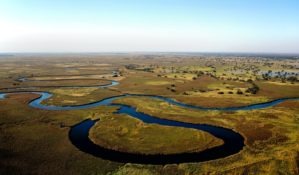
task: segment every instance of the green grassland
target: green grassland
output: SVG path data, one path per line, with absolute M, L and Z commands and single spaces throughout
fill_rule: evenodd
M 77 105 L 89 103 L 92 103 L 100 100 L 106 98 L 113 96 L 119 95 L 121 94 L 117 91 L 112 91 L 107 89 L 91 88 L 71 88 L 67 89 L 51 89 L 47 90 L 55 94 L 52 98 L 48 99 L 43 102 L 44 104 L 53 105 Z
M 1 108 L 0 119 L 0 148 L 1 152 L 0 157 L 0 174 L 86 174 L 91 174 L 95 172 L 100 172 L 104 174 L 113 171 L 118 168 L 121 164 L 105 161 L 83 153 L 79 151 L 72 145 L 68 139 L 68 135 L 69 127 L 85 119 L 90 118 L 96 113 L 103 114 L 116 110 L 112 108 L 102 107 L 89 110 L 67 111 L 48 111 L 35 109 L 30 107 L 25 103 L 37 96 L 35 95 L 18 94 L 20 95 L 10 95 L 9 98 L 4 101 L 0 101 Z
M 188 152 L 199 152 L 208 148 L 210 148 L 223 144 L 222 140 L 216 138 L 208 133 L 192 129 L 178 128 L 158 125 L 156 124 L 145 124 L 137 119 L 123 115 L 110 115 L 101 117 L 99 122 L 91 129 L 90 134 L 90 138 L 96 143 L 110 149 L 127 152 L 143 154 L 166 154 Z
M 158 100 L 141 97 L 131 97 L 119 99 L 113 102 L 130 105 L 137 108 L 137 110 L 157 117 L 193 123 L 201 123 L 230 128 L 244 136 L 246 147 L 239 153 L 225 158 L 199 163 L 188 163 L 164 165 L 148 165 L 112 162 L 83 153 L 73 146 L 68 138 L 69 127 L 89 118 L 101 120 L 91 129 L 90 137 L 94 142 L 105 147 L 118 150 L 144 154 L 186 152 L 200 151 L 221 144 L 222 140 L 218 139 L 207 133 L 196 130 L 150 124 L 145 124 L 138 120 L 125 115 L 113 114 L 116 108 L 103 106 L 88 109 L 69 111 L 50 111 L 32 108 L 28 106 L 28 102 L 38 96 L 34 94 L 14 94 L 5 99 L 0 101 L 0 174 L 178 174 L 182 175 L 201 174 L 299 174 L 299 101 L 288 101 L 270 108 L 248 111 L 225 112 L 215 111 L 203 111 L 183 108 Z M 162 55 L 149 58 L 143 55 L 134 55 L 104 56 L 87 56 L 83 59 L 79 56 L 69 57 L 65 56 L 50 58 L 18 57 L 0 60 L 0 88 L 15 87 L 44 86 L 61 86 L 100 85 L 109 83 L 106 79 L 118 80 L 120 84 L 116 86 L 107 88 L 57 88 L 41 87 L 32 90 L 39 91 L 47 91 L 53 93 L 53 97 L 43 102 L 48 105 L 76 105 L 95 102 L 105 98 L 126 93 L 160 95 L 185 103 L 207 107 L 219 107 L 242 106 L 287 97 L 299 97 L 299 82 L 282 82 L 280 78 L 262 79 L 255 71 L 297 71 L 298 60 L 274 60 L 266 58 L 230 58 L 181 56 Z M 245 91 L 253 86 L 247 79 L 251 79 L 260 89 L 254 94 Z M 25 76 L 32 80 L 49 80 L 47 81 L 37 81 L 19 82 L 15 79 Z M 112 77 L 111 72 L 117 69 L 121 72 L 121 77 Z M 126 69 L 127 64 L 137 65 L 137 69 Z
M 298 171 L 299 135 L 297 131 L 299 128 L 298 124 L 299 118 L 299 102 L 286 102 L 281 105 L 267 109 L 263 109 L 251 111 L 231 112 L 205 111 L 200 111 L 183 108 L 167 104 L 168 103 L 157 100 L 150 100 L 146 98 L 139 98 L 132 97 L 124 99 L 120 99 L 115 102 L 122 103 L 137 107 L 138 111 L 146 113 L 163 118 L 193 123 L 202 123 L 215 125 L 230 128 L 242 134 L 245 138 L 247 147 L 242 152 L 219 161 L 224 169 L 222 173 L 227 172 L 228 174 L 232 173 L 241 174 L 245 171 L 253 172 L 266 173 L 264 174 L 272 173 L 276 174 L 280 172 L 284 174 L 290 173 L 291 174 Z M 197 171 L 203 168 L 199 168 L 203 166 L 211 171 L 216 171 L 215 167 L 211 167 L 212 163 L 201 163 L 197 169 L 195 164 L 193 168 Z M 256 164 L 267 167 L 259 169 Z M 241 167 L 245 165 L 248 166 L 244 169 L 240 168 L 240 170 L 236 167 Z

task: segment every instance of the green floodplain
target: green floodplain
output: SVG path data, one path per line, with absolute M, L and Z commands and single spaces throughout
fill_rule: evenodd
M 197 124 L 207 124 L 231 129 L 241 134 L 245 139 L 245 147 L 238 153 L 224 158 L 208 161 L 176 164 L 152 165 L 112 162 L 80 151 L 70 142 L 68 134 L 72 126 L 86 119 L 100 119 L 90 131 L 89 138 L 95 143 L 109 149 L 130 153 L 151 154 L 165 154 L 191 152 L 198 152 L 224 144 L 222 140 L 206 132 L 186 128 L 163 126 L 155 124 L 146 124 L 139 120 L 123 114 L 114 114 L 118 107 L 102 106 L 86 109 L 66 111 L 51 111 L 33 108 L 27 105 L 30 101 L 38 97 L 37 93 L 10 94 L 0 102 L 0 174 L 187 174 L 299 174 L 299 101 L 287 101 L 268 108 L 244 111 L 206 111 L 186 108 L 173 105 L 161 100 L 142 97 L 127 97 L 116 100 L 115 103 L 125 104 L 136 108 L 140 112 L 161 118 Z M 80 55 L 60 56 L 35 55 L 31 56 L 21 55 L 9 56 L 0 59 L 0 93 L 23 91 L 46 91 L 52 93 L 52 97 L 42 102 L 43 104 L 60 106 L 77 105 L 95 102 L 106 98 L 123 94 L 143 94 L 164 96 L 186 104 L 205 107 L 235 107 L 267 102 L 282 98 L 299 97 L 299 59 L 286 58 L 231 56 L 160 55 L 127 55 L 104 55 L 84 56 Z M 119 85 L 106 88 L 89 87 L 73 88 L 63 88 L 59 86 L 95 86 L 108 84 L 110 80 L 119 81 Z M 26 77 L 28 81 L 19 81 L 21 77 Z M 28 87 L 20 90 L 19 87 Z

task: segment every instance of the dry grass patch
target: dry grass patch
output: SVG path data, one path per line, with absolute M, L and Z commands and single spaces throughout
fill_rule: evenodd
M 52 90 L 53 93 L 59 95 L 63 95 L 76 97 L 80 97 L 88 95 L 94 91 L 98 89 L 99 88 L 65 88 L 61 89 L 63 88 L 60 88 Z
M 155 85 L 153 86 L 158 85 L 164 85 L 171 84 L 171 82 L 167 81 L 148 81 L 146 82 L 145 83 L 145 84 L 150 85 Z

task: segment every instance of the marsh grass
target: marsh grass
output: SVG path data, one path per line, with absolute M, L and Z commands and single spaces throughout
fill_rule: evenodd
M 164 126 L 153 124 L 146 124 L 134 118 L 124 115 L 110 115 L 101 117 L 101 120 L 91 129 L 90 134 L 91 139 L 96 143 L 110 149 L 127 152 L 143 154 L 167 154 L 187 152 L 199 152 L 208 148 L 220 145 L 224 142 L 205 132 L 192 129 Z

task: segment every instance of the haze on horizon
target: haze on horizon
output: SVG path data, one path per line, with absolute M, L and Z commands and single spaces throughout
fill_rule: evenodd
M 273 0 L 269 1 L 249 0 L 215 0 L 211 1 L 195 0 L 152 0 L 148 1 L 132 0 L 113 0 L 105 1 L 87 0 L 83 1 L 75 0 L 54 1 L 50 0 L 1 0 L 0 5 L 0 52 L 119 52 L 144 51 L 149 52 L 153 51 L 164 52 L 242 52 L 299 53 L 299 0 Z

